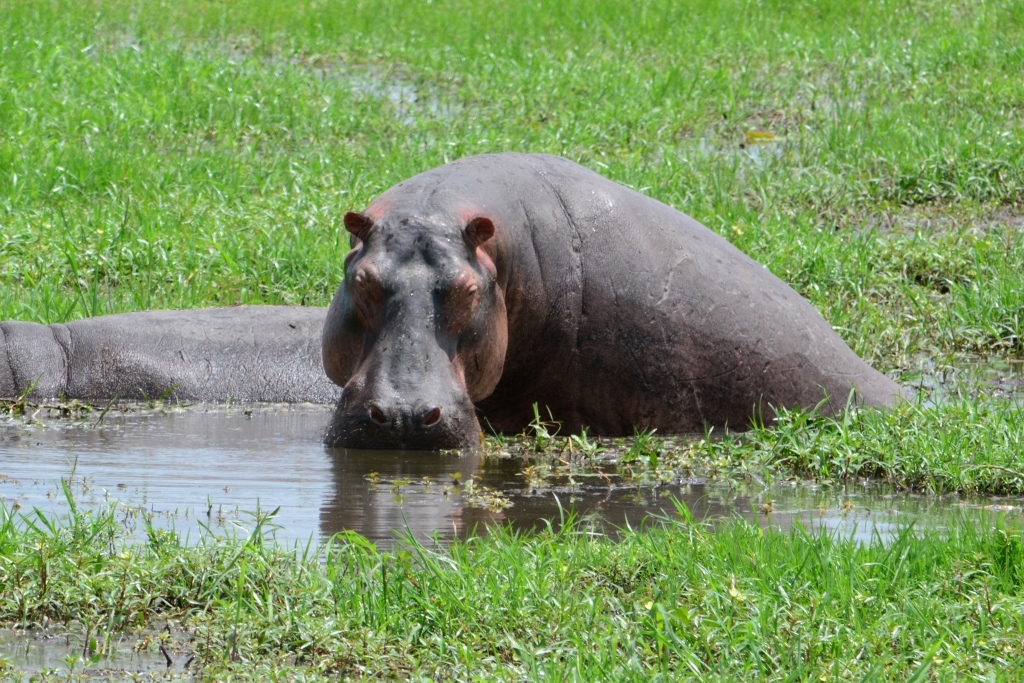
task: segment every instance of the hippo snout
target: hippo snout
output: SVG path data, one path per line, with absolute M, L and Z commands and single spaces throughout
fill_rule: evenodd
M 390 405 L 381 401 L 373 401 L 368 403 L 367 413 L 372 421 L 386 428 L 404 430 L 411 433 L 421 429 L 430 429 L 438 425 L 444 412 L 441 406 L 432 406 L 428 403 L 411 406 L 395 402 Z
M 409 401 L 376 397 L 347 401 L 344 394 L 336 410 L 326 438 L 326 444 L 334 446 L 365 449 L 393 449 L 432 450 L 454 448 L 471 448 L 478 445 L 479 424 L 472 403 L 468 401 L 462 404 L 432 400 Z

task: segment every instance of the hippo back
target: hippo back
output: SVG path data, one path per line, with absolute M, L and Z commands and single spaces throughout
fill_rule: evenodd
M 673 432 L 697 430 L 710 426 L 747 427 L 755 411 L 770 419 L 775 406 L 822 406 L 826 413 L 843 408 L 853 387 L 864 405 L 890 405 L 903 393 L 900 387 L 859 359 L 806 300 L 761 265 L 693 219 L 660 202 L 622 186 L 565 159 L 542 155 L 502 154 L 467 158 L 430 171 L 391 188 L 380 200 L 387 205 L 417 202 L 419 213 L 483 213 L 493 218 L 498 228 L 493 249 L 508 313 L 510 334 L 503 375 L 493 394 L 477 404 L 493 428 L 517 431 L 532 419 L 532 403 L 544 405 L 568 430 L 588 426 L 601 434 L 629 434 L 635 425 Z

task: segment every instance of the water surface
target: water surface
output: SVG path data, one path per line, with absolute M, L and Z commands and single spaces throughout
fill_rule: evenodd
M 549 457 L 540 459 L 412 452 L 360 451 L 326 448 L 320 443 L 332 409 L 314 405 L 235 405 L 106 414 L 101 422 L 95 412 L 80 420 L 50 419 L 32 421 L 10 418 L 0 421 L 0 497 L 8 510 L 31 515 L 36 507 L 45 514 L 68 510 L 64 482 L 78 506 L 118 505 L 128 530 L 142 537 L 144 515 L 158 528 L 174 529 L 193 542 L 206 528 L 216 534 L 250 533 L 258 515 L 276 514 L 266 523 L 279 543 L 315 543 L 346 530 L 356 531 L 386 549 L 405 533 L 429 544 L 486 532 L 489 525 L 502 522 L 520 530 L 560 523 L 570 513 L 605 531 L 650 523 L 653 518 L 677 515 L 677 504 L 685 505 L 697 520 L 740 516 L 785 530 L 798 522 L 808 527 L 833 529 L 865 539 L 918 519 L 938 524 L 949 510 L 972 513 L 987 509 L 1018 515 L 1021 503 L 1015 499 L 965 499 L 949 496 L 899 494 L 871 484 L 830 487 L 789 483 L 773 485 L 718 483 L 661 473 L 655 480 L 624 469 L 612 458 Z
M 10 662 L 15 671 L 24 673 L 24 681 L 37 680 L 30 677 L 46 671 L 54 674 L 44 680 L 67 680 L 73 672 L 77 681 L 130 681 L 134 683 L 142 681 L 176 681 L 195 680 L 191 667 L 195 661 L 187 643 L 187 635 L 179 631 L 117 635 L 98 641 L 90 636 L 88 645 L 84 633 L 60 629 L 30 630 L 0 628 L 0 654 Z

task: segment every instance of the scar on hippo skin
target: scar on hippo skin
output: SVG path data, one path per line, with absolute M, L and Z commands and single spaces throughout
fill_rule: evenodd
M 587 427 L 593 435 L 629 436 L 637 426 L 669 434 L 719 427 L 746 429 L 755 415 L 769 424 L 777 407 L 840 411 L 853 390 L 860 406 L 889 406 L 908 393 L 858 358 L 805 299 L 730 243 L 681 212 L 559 157 L 510 153 L 470 157 L 424 172 L 389 189 L 364 211 L 343 216 L 354 247 L 344 259 L 345 276 L 328 309 L 258 306 L 109 315 L 52 326 L 18 322 L 0 323 L 0 394 L 13 399 L 27 391 L 29 379 L 40 378 L 29 399 L 63 397 L 93 400 L 154 396 L 173 386 L 172 398 L 190 401 L 234 400 L 337 402 L 326 443 L 361 448 L 472 448 L 479 445 L 480 417 L 499 432 L 518 433 L 532 421 L 534 403 L 561 422 L 564 435 Z

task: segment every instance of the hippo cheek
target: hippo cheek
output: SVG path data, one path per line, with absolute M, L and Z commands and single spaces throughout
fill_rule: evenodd
M 453 364 L 453 371 L 462 383 L 473 402 L 481 401 L 492 393 L 500 380 L 503 372 L 508 342 L 508 328 L 504 297 L 496 286 L 496 295 L 491 304 L 481 331 L 476 337 L 475 343 L 461 347 Z
M 343 284 L 333 298 L 325 320 L 322 335 L 322 360 L 324 369 L 328 377 L 336 384 L 343 387 L 350 381 L 364 354 L 365 332 L 356 325 L 351 299 Z

